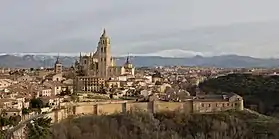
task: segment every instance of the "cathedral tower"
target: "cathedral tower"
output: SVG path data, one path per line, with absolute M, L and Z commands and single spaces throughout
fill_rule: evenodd
M 98 75 L 103 78 L 108 78 L 109 74 L 109 72 L 108 70 L 111 65 L 111 53 L 110 42 L 110 38 L 107 36 L 106 31 L 105 29 L 104 29 L 102 34 L 98 43 L 97 54 L 98 52 Z

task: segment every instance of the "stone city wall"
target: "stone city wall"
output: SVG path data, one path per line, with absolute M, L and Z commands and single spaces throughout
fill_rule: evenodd
M 206 106 L 213 105 L 213 102 L 212 104 L 208 103 L 208 104 L 201 108 L 198 107 L 199 102 L 188 101 L 184 102 L 160 102 L 155 101 L 153 102 L 138 102 L 134 103 L 124 102 L 119 102 L 97 103 L 90 103 L 90 105 L 81 105 L 73 106 L 70 108 L 65 109 L 57 110 L 51 113 L 47 114 L 47 116 L 53 119 L 52 122 L 58 122 L 66 118 L 70 115 L 79 115 L 94 114 L 99 115 L 106 114 L 110 114 L 129 111 L 136 109 L 152 113 L 166 111 L 174 111 L 178 110 L 182 112 L 190 113 L 209 112 L 216 111 L 216 110 L 213 106 L 213 109 L 205 107 Z M 223 107 L 227 109 L 225 110 L 231 109 L 235 109 L 233 108 L 235 107 L 232 106 L 228 107 Z M 224 109 L 217 110 L 221 111 Z M 206 109 L 208 110 L 203 110 Z

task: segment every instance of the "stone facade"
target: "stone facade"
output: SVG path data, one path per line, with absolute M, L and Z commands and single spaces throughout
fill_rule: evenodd
M 47 116 L 51 117 L 53 120 L 53 122 L 57 122 L 63 119 L 69 115 L 79 115 L 94 114 L 98 115 L 105 114 L 111 114 L 120 112 L 124 112 L 132 110 L 137 109 L 148 112 L 153 113 L 165 111 L 177 111 L 189 113 L 206 113 L 222 111 L 231 110 L 238 110 L 240 111 L 244 109 L 242 97 L 236 95 L 231 97 L 226 102 L 225 100 L 221 101 L 193 100 L 182 102 L 164 102 L 160 101 L 142 102 L 117 102 L 95 103 L 83 104 L 67 108 L 67 109 L 58 110 Z
M 45 114 L 45 116 L 51 118 L 53 123 L 57 123 L 71 116 L 76 116 L 90 114 L 100 115 L 117 113 L 130 111 L 138 109 L 144 111 L 152 113 L 167 111 L 176 111 L 188 113 L 207 113 L 220 111 L 231 110 L 237 110 L 239 111 L 244 110 L 242 96 L 234 95 L 229 98 L 225 100 L 221 101 L 214 101 L 207 99 L 203 99 L 203 101 L 199 100 L 191 100 L 183 102 L 164 102 L 160 101 L 142 102 L 130 102 L 125 101 L 117 102 L 107 102 L 85 103 L 78 103 L 78 105 L 66 107 L 63 109 L 56 110 L 50 113 Z M 21 128 L 14 132 L 14 136 L 22 135 L 23 131 L 23 128 Z
M 99 88 L 104 84 L 94 83 L 95 78 L 99 78 L 103 80 L 107 80 L 111 78 L 117 77 L 121 75 L 130 75 L 134 76 L 135 72 L 135 69 L 129 59 L 129 57 L 127 58 L 126 63 L 122 66 L 116 66 L 114 59 L 111 55 L 111 44 L 110 39 L 107 34 L 105 29 L 100 38 L 98 43 L 97 50 L 93 53 L 86 54 L 84 55 L 80 54 L 80 56 L 79 61 L 76 61 L 75 65 L 76 73 L 77 71 L 77 76 L 73 84 L 77 86 L 75 91 L 93 91 L 95 92 L 100 90 L 95 90 Z M 85 84 L 84 80 L 88 80 L 87 84 L 86 82 Z

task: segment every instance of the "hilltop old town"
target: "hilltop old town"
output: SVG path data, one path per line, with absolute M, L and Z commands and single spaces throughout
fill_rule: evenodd
M 132 62 L 131 57 L 127 56 L 125 63 L 121 65 L 116 65 L 111 53 L 111 47 L 110 38 L 104 29 L 95 52 L 81 53 L 79 57 L 72 67 L 64 67 L 58 56 L 53 68 L 25 69 L 17 69 L 1 68 L 0 83 L 1 95 L 0 104 L 0 108 L 2 120 L 8 120 L 5 124 L 1 126 L 2 130 L 9 130 L 13 133 L 13 138 L 22 138 L 24 131 L 24 125 L 37 117 L 47 115 L 51 117 L 53 122 L 57 122 L 72 115 L 77 115 L 107 113 L 122 112 L 137 107 L 144 110 L 152 112 L 167 110 L 179 110 L 186 111 L 190 113 L 200 113 L 230 110 L 244 110 L 242 97 L 232 92 L 225 92 L 221 95 L 216 95 L 211 92 L 202 92 L 199 88 L 199 83 L 210 78 L 214 78 L 236 72 L 262 72 L 258 69 L 234 69 L 189 67 L 183 66 L 146 68 L 148 67 L 135 67 Z

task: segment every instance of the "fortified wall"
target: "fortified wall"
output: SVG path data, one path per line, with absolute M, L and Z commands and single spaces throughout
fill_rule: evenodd
M 160 101 L 144 102 L 116 102 L 96 104 L 72 106 L 67 108 L 54 111 L 45 115 L 51 118 L 52 118 L 52 122 L 55 123 L 67 118 L 68 116 L 73 115 L 84 115 L 88 114 L 103 115 L 124 112 L 129 111 L 137 109 L 148 112 L 153 113 L 167 111 L 175 111 L 177 110 L 181 112 L 190 113 L 201 113 L 219 111 L 223 111 L 233 109 L 238 110 L 242 110 L 244 109 L 243 104 L 243 100 L 240 101 L 236 103 L 220 102 L 210 102 L 212 103 L 206 102 L 195 101 L 177 102 L 164 102 Z

